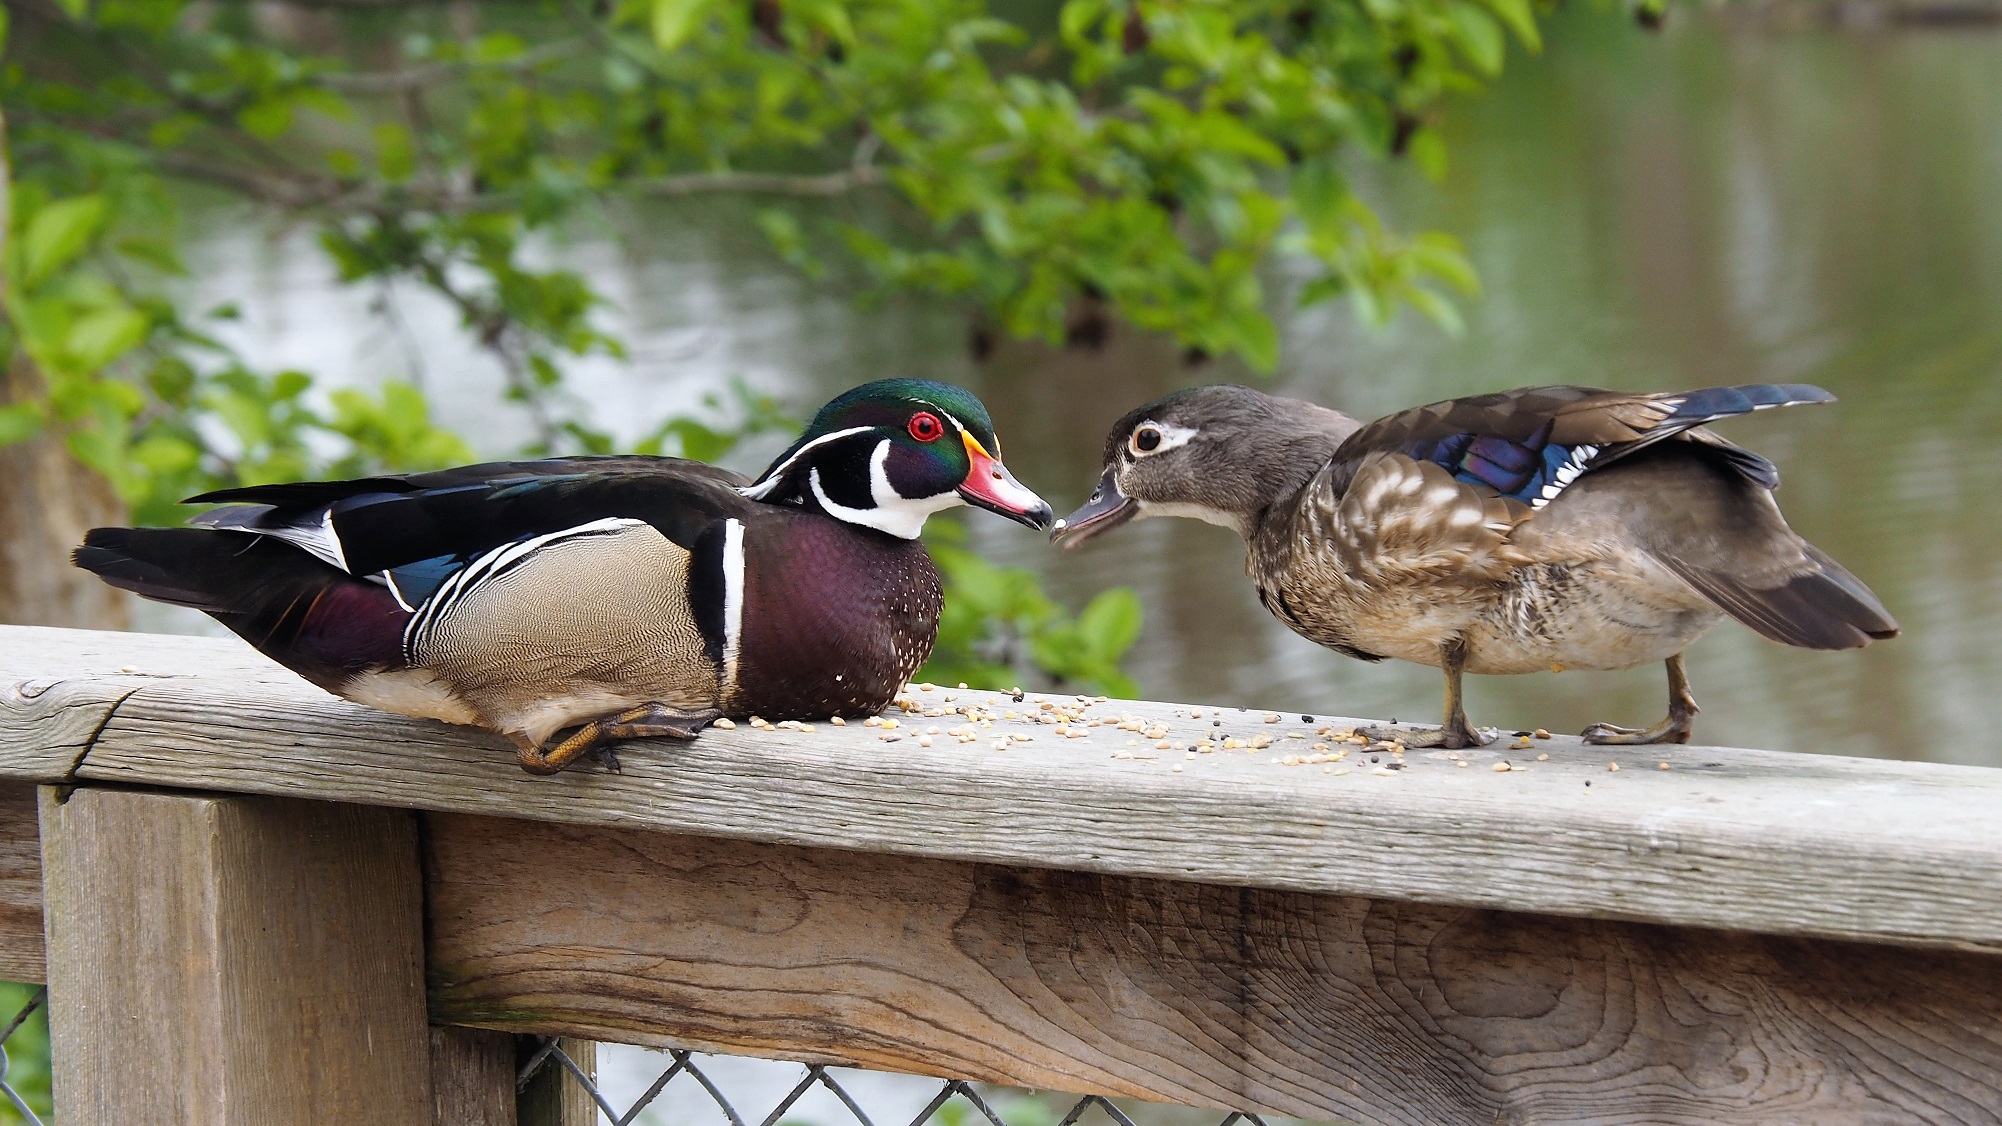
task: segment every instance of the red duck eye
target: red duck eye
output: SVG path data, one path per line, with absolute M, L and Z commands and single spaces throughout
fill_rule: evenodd
M 944 434 L 943 424 L 937 416 L 928 412 L 920 412 L 912 417 L 908 424 L 908 430 L 912 437 L 922 442 L 933 442 Z

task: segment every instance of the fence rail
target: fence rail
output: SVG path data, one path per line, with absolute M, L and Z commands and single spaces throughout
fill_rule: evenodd
M 714 730 L 693 744 L 632 747 L 621 772 L 523 776 L 503 743 L 474 731 L 386 716 L 320 694 L 231 641 L 0 628 L 0 888 L 0 976 L 40 981 L 46 943 L 63 1121 L 274 1121 L 94 1102 L 159 1045 L 124 1042 L 138 1012 L 215 1021 L 203 1074 L 254 1090 L 309 1023 L 317 1039 L 318 1108 L 358 1083 L 427 1106 L 455 1090 L 492 1103 L 520 1062 L 474 1029 L 738 1052 L 1251 1112 L 1402 1122 L 1997 1121 L 2002 1080 L 2002 771 L 1713 748 L 1589 748 L 1572 739 L 1506 739 L 1484 751 L 1399 753 L 1340 742 L 1351 720 L 1165 704 L 914 689 L 895 726 Z M 305 962 L 316 968 L 281 997 L 257 991 Z M 222 1019 L 255 995 L 257 1021 Z M 212 959 L 158 957 L 177 942 Z

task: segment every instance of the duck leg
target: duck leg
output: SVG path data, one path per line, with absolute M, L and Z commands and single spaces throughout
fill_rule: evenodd
M 1693 720 L 1700 710 L 1691 693 L 1682 655 L 1678 654 L 1666 660 L 1669 690 L 1669 709 L 1666 718 L 1651 727 L 1643 729 L 1626 728 L 1606 723 L 1594 723 L 1580 734 L 1586 743 L 1629 745 L 1664 743 L 1689 743 L 1693 733 Z
M 518 754 L 519 763 L 530 774 L 549 775 L 560 772 L 581 756 L 590 753 L 600 757 L 614 773 L 621 769 L 611 744 L 625 740 L 643 738 L 668 738 L 686 741 L 694 739 L 706 726 L 722 716 L 715 708 L 686 713 L 656 702 L 639 706 L 583 725 L 552 747 L 522 747 Z
M 1462 690 L 1463 672 L 1466 657 L 1464 641 L 1457 638 L 1441 647 L 1441 668 L 1445 678 L 1445 691 L 1443 725 L 1437 730 L 1393 731 L 1382 728 L 1358 729 L 1361 734 L 1373 739 L 1401 741 L 1407 748 L 1433 748 L 1460 749 L 1485 745 L 1492 737 L 1483 738 L 1470 724 L 1464 711 Z

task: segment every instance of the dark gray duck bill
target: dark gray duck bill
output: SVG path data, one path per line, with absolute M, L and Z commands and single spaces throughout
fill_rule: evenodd
M 1051 534 L 1051 542 L 1070 551 L 1096 536 L 1120 526 L 1138 514 L 1138 504 L 1119 490 L 1112 470 L 1108 469 L 1103 475 L 1096 489 L 1086 503 L 1055 524 Z

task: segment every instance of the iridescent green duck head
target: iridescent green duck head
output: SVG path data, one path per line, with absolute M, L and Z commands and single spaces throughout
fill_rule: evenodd
M 1036 529 L 1048 529 L 1054 518 L 1049 505 L 1017 481 L 999 459 L 999 444 L 986 408 L 973 394 L 956 386 L 928 380 L 890 379 L 867 383 L 838 396 L 821 409 L 805 432 L 744 493 L 755 500 L 801 506 L 852 524 L 908 539 L 918 537 L 929 515 L 962 503 L 984 508 Z

